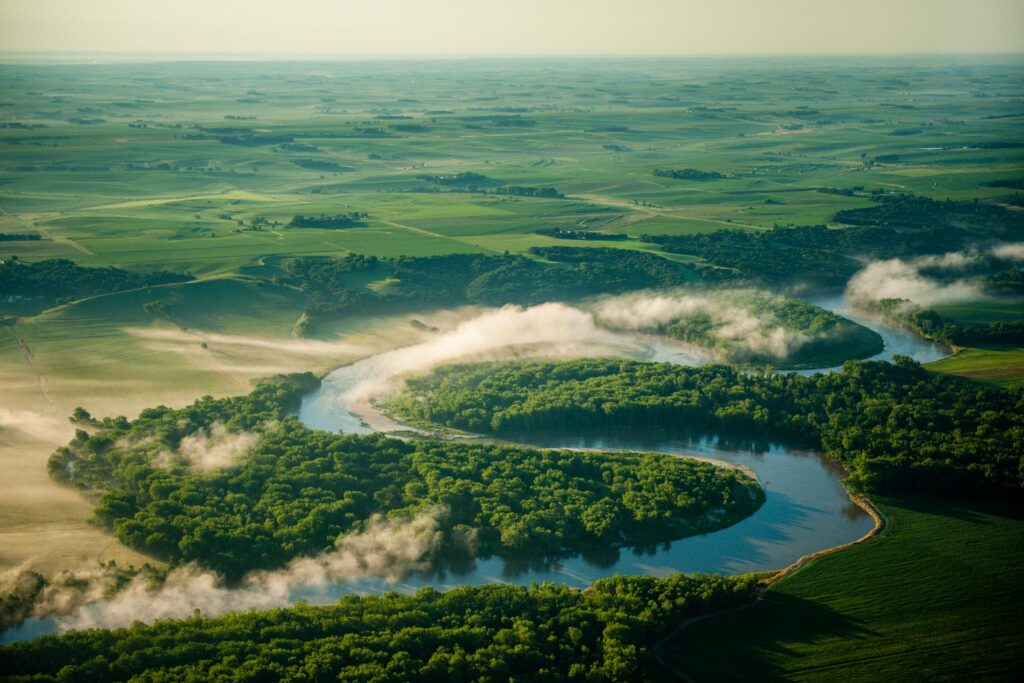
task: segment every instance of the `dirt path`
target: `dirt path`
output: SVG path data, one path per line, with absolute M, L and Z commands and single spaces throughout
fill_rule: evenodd
M 675 220 L 714 224 L 729 228 L 744 227 L 763 231 L 763 227 L 751 224 L 724 221 L 707 218 L 698 218 L 690 216 L 684 216 L 669 210 L 660 210 L 656 208 L 632 203 L 627 200 L 600 195 L 590 194 L 576 194 L 566 198 L 580 200 L 603 206 L 628 210 L 634 212 L 631 223 L 648 218 L 658 216 Z
M 450 239 L 441 234 L 432 232 L 424 229 L 409 225 L 390 221 L 380 220 L 379 222 L 385 225 L 405 229 L 432 237 L 437 237 L 446 239 Z
M 41 391 L 49 403 L 54 403 L 54 399 L 50 393 L 48 380 L 38 366 L 32 353 L 30 348 L 24 338 L 16 331 L 16 326 L 12 324 L 8 326 L 17 344 L 21 350 L 27 362 L 37 377 Z

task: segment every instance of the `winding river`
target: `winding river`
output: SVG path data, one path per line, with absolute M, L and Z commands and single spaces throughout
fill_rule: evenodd
M 377 593 L 387 590 L 411 591 L 427 585 L 442 589 L 456 586 L 505 582 L 521 584 L 549 581 L 582 588 L 599 579 L 617 574 L 641 574 L 664 576 L 681 571 L 731 574 L 784 568 L 803 556 L 857 540 L 874 527 L 871 517 L 851 500 L 841 483 L 842 469 L 819 453 L 800 451 L 775 443 L 730 443 L 724 438 L 677 439 L 618 431 L 615 435 L 519 435 L 511 443 L 547 448 L 581 448 L 603 450 L 655 451 L 708 460 L 740 468 L 755 475 L 765 490 L 767 500 L 757 512 L 736 524 L 714 532 L 648 547 L 611 549 L 554 559 L 537 558 L 524 562 L 497 558 L 477 559 L 466 566 L 410 575 L 397 584 L 374 578 L 290 587 L 265 607 L 303 600 L 313 603 L 333 602 L 342 594 Z M 298 417 L 311 428 L 352 433 L 392 432 L 404 429 L 375 410 L 368 399 L 425 360 L 434 364 L 465 359 L 461 351 L 492 352 L 497 348 L 488 337 L 494 330 L 473 328 L 468 343 L 441 347 L 431 342 L 379 354 L 337 369 L 327 376 L 319 389 L 305 398 Z M 549 339 L 532 327 L 528 316 L 515 321 L 514 338 L 526 341 L 530 355 L 544 354 L 546 347 L 556 348 L 561 355 L 612 355 L 691 365 L 709 362 L 697 352 L 642 335 L 618 335 L 595 329 L 590 322 L 569 316 Z M 842 296 L 811 301 L 876 330 L 884 339 L 884 351 L 873 358 L 887 360 L 900 353 L 925 363 L 946 356 L 945 350 L 914 335 L 852 312 Z M 46 617 L 29 619 L 20 627 L 0 634 L 0 644 L 81 626 L 81 622 Z M 220 588 L 221 609 L 245 609 L 246 595 Z M 178 596 L 187 608 L 212 609 L 211 604 L 196 604 L 199 593 Z M 103 613 L 103 602 L 82 607 L 81 612 Z M 119 625 L 116 614 L 113 621 L 99 621 L 95 625 Z M 151 597 L 142 595 L 140 604 L 144 608 Z
M 754 473 L 766 491 L 766 502 L 754 515 L 728 528 L 651 547 L 613 549 L 598 556 L 584 554 L 552 561 L 519 562 L 493 558 L 478 561 L 462 570 L 409 577 L 401 587 L 409 590 L 428 585 L 440 588 L 502 581 L 524 584 L 548 580 L 583 587 L 598 579 L 618 574 L 646 574 L 662 576 L 681 571 L 729 573 L 774 570 L 788 565 L 805 555 L 856 540 L 873 528 L 873 519 L 851 500 L 841 482 L 842 469 L 820 453 L 795 450 L 780 444 L 730 445 L 723 438 L 673 439 L 620 433 L 616 435 L 588 436 L 578 434 L 517 436 L 511 443 L 546 448 L 582 448 L 604 450 L 656 451 L 726 463 Z M 326 377 L 320 389 L 304 399 L 299 418 L 312 428 L 361 433 L 402 429 L 372 408 L 357 388 L 382 376 L 388 360 L 384 353 L 338 369 Z M 947 356 L 943 348 L 853 311 L 842 296 L 811 301 L 877 331 L 886 345 L 875 360 L 889 360 L 896 355 L 906 355 L 924 363 Z M 699 364 L 707 360 L 684 351 L 675 351 L 644 338 L 631 349 L 623 349 L 624 355 L 685 364 Z M 342 584 L 295 597 L 326 598 L 354 590 L 380 589 L 371 582 L 357 585 Z

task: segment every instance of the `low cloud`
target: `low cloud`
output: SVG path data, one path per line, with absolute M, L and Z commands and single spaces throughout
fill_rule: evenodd
M 181 439 L 176 453 L 186 460 L 196 469 L 206 471 L 225 468 L 235 464 L 248 453 L 259 440 L 259 435 L 251 432 L 229 432 L 223 423 L 215 422 L 208 428 L 199 430 Z
M 19 410 L 0 407 L 0 433 L 7 431 L 32 439 L 58 441 L 56 442 L 66 441 L 73 429 L 66 420 L 62 420 L 33 411 Z
M 1024 243 L 1007 243 L 994 248 L 991 251 L 992 255 L 1003 260 L 1018 262 L 1024 261 Z
M 592 305 L 597 321 L 608 328 L 641 331 L 655 331 L 671 322 L 684 326 L 691 320 L 699 316 L 710 323 L 710 335 L 726 344 L 725 354 L 732 360 L 761 356 L 784 359 L 810 339 L 807 335 L 787 328 L 772 314 L 755 312 L 743 304 L 744 299 L 755 295 L 767 300 L 775 295 L 744 290 L 719 290 L 697 295 L 685 293 L 663 294 L 638 293 L 603 299 Z
M 366 578 L 375 578 L 394 583 L 413 572 L 430 569 L 443 537 L 441 525 L 447 514 L 447 508 L 435 507 L 410 520 L 387 520 L 381 517 L 372 518 L 362 531 L 342 536 L 335 550 L 313 557 L 297 558 L 280 570 L 252 572 L 237 586 L 229 586 L 219 574 L 191 565 L 172 570 L 163 582 L 155 586 L 151 576 L 140 574 L 119 590 L 115 590 L 116 574 L 112 569 L 100 569 L 90 573 L 66 574 L 58 577 L 42 591 L 34 607 L 34 619 L 4 635 L 5 642 L 33 636 L 41 631 L 121 627 L 139 621 L 150 623 L 159 619 L 178 619 L 190 616 L 198 610 L 206 616 L 291 605 L 305 591 L 325 588 L 330 585 Z
M 943 280 L 922 274 L 922 268 L 960 268 L 964 262 L 956 256 L 959 251 L 939 257 L 927 257 L 910 261 L 899 259 L 882 260 L 872 262 L 852 278 L 847 286 L 847 295 L 854 301 L 876 301 L 884 299 L 906 299 L 920 305 L 984 300 L 990 297 L 979 283 L 966 279 Z

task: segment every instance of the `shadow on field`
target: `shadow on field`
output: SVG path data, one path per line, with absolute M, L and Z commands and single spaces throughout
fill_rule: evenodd
M 1024 520 L 1024 507 L 1017 501 L 1006 499 L 943 499 L 925 496 L 906 497 L 891 502 L 914 512 L 951 518 L 982 525 L 990 525 L 991 521 L 986 518 L 990 515 L 1018 521 Z M 883 501 L 889 501 L 885 498 L 879 499 Z
M 784 675 L 785 669 L 774 666 L 766 655 L 782 653 L 791 649 L 782 643 L 802 644 L 839 637 L 851 641 L 880 635 L 865 626 L 819 603 L 769 591 L 762 602 L 743 612 L 743 619 L 736 619 L 730 614 L 710 618 L 684 631 L 664 645 L 660 653 L 662 659 L 684 680 L 702 681 L 771 680 Z M 728 655 L 712 659 L 705 655 L 710 649 Z M 752 679 L 751 672 L 757 672 Z

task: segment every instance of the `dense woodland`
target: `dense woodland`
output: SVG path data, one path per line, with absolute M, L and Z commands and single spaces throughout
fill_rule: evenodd
M 652 254 L 611 249 L 560 247 L 533 248 L 534 255 L 549 262 L 516 255 L 493 256 L 468 254 L 422 257 L 376 258 L 353 254 L 339 259 L 319 258 L 296 259 L 288 264 L 285 281 L 302 289 L 309 298 L 306 314 L 307 327 L 333 316 L 408 310 L 418 307 L 475 304 L 494 306 L 511 303 L 529 305 L 550 301 L 574 300 L 601 294 L 612 294 L 650 288 L 674 287 L 686 283 L 685 274 L 672 262 Z
M 692 235 L 645 235 L 640 239 L 658 244 L 666 251 L 700 256 L 707 262 L 694 265 L 704 279 L 713 282 L 740 279 L 768 284 L 812 284 L 841 289 L 862 266 L 863 257 L 879 258 L 910 257 L 926 254 L 938 254 L 969 248 L 995 241 L 1016 241 L 1024 238 L 1024 214 L 986 203 L 961 201 L 938 201 L 919 196 L 877 194 L 872 197 L 879 202 L 876 206 L 838 211 L 834 221 L 850 226 L 843 229 L 830 229 L 824 226 L 809 226 L 796 229 L 779 227 L 760 233 L 732 230 Z
M 263 384 L 249 395 L 216 400 L 208 397 L 178 411 L 162 407 L 144 410 L 133 423 L 121 418 L 97 421 L 81 410 L 74 417 L 93 428 L 93 434 L 80 429 L 71 443 L 50 457 L 53 477 L 101 496 L 94 517 L 127 545 L 177 564 L 195 561 L 235 579 L 251 569 L 278 567 L 294 557 L 328 551 L 341 535 L 360 531 L 376 513 L 407 520 L 427 510 L 444 509 L 442 556 L 466 556 L 465 539 L 472 535 L 479 555 L 544 555 L 589 548 L 654 543 L 721 528 L 751 513 L 764 499 L 759 487 L 743 474 L 706 463 L 662 454 L 600 454 L 336 434 L 308 429 L 288 414 L 316 381 L 311 375 L 296 375 Z M 226 467 L 203 471 L 180 448 L 183 438 L 210 437 L 210 448 L 219 430 L 221 444 L 238 434 L 259 436 Z
M 529 588 L 505 585 L 457 588 L 443 593 L 427 588 L 413 595 L 347 596 L 331 607 L 300 605 L 292 608 L 135 625 L 126 629 L 70 632 L 0 648 L 7 680 L 23 682 L 137 680 L 153 681 L 368 681 L 423 682 L 532 680 L 633 681 L 642 676 L 652 642 L 684 618 L 745 603 L 751 599 L 757 582 L 750 576 L 732 577 L 675 575 L 662 580 L 651 577 L 617 577 L 598 581 L 585 592 L 548 584 Z
M 143 287 L 190 281 L 193 277 L 186 274 L 167 272 L 139 273 L 112 267 L 92 268 L 80 266 L 70 260 L 64 259 L 45 260 L 29 263 L 14 258 L 0 261 L 0 296 L 39 297 L 49 300 L 66 300 Z
M 793 440 L 825 451 L 850 469 L 847 483 L 856 490 L 898 492 L 925 490 L 981 491 L 1017 496 L 1024 492 L 1024 392 L 983 389 L 951 378 L 931 374 L 909 359 L 898 357 L 896 363 L 849 361 L 840 372 L 807 376 L 769 372 L 751 373 L 724 366 L 690 367 L 616 360 L 459 365 L 440 369 L 427 377 L 409 380 L 405 392 L 392 400 L 391 408 L 399 414 L 477 432 L 513 433 L 545 430 L 632 427 L 740 434 Z

